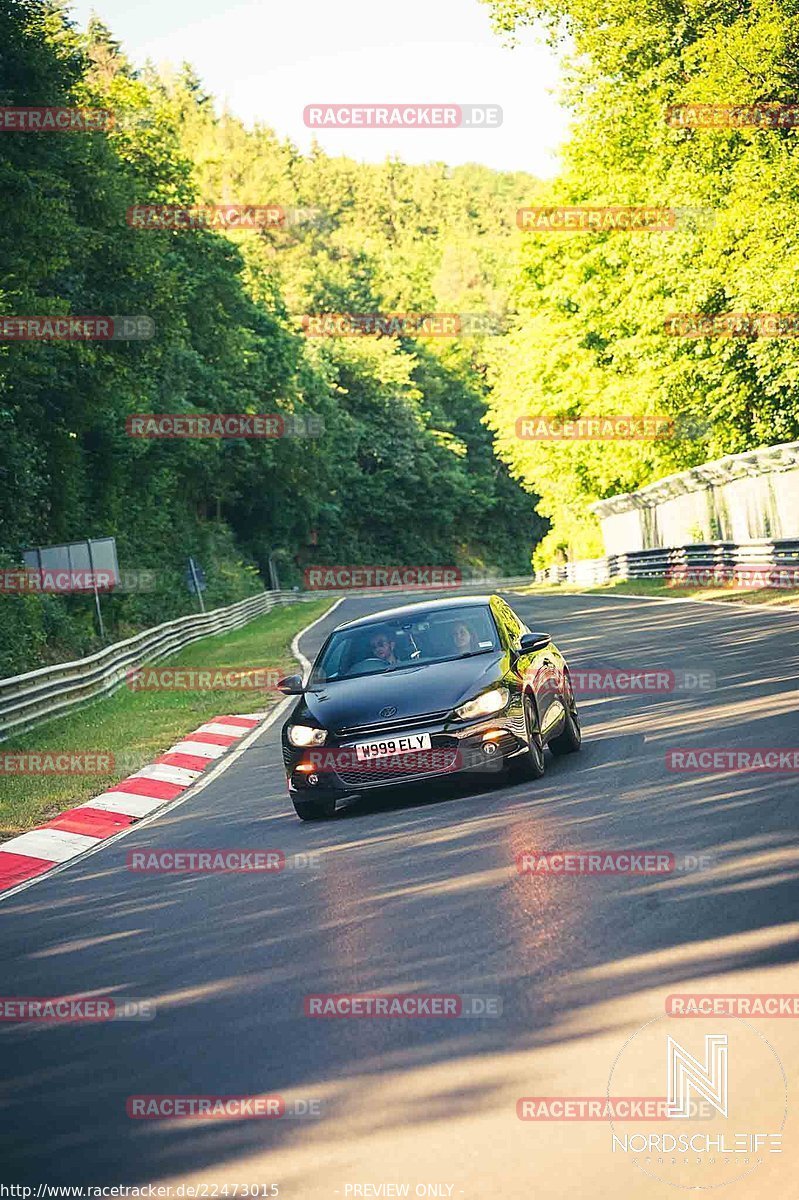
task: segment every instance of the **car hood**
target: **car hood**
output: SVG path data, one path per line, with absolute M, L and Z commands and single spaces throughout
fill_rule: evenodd
M 431 712 L 448 711 L 501 679 L 508 668 L 507 655 L 500 651 L 469 658 L 400 669 L 328 683 L 313 691 L 306 692 L 301 707 L 320 725 L 330 730 L 380 724 L 380 709 L 393 706 L 397 712 L 386 719 L 394 723 L 405 717 L 409 718 Z

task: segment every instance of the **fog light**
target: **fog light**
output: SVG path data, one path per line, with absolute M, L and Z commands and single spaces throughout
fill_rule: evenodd
M 319 783 L 319 776 L 315 773 L 308 775 L 307 781 L 309 785 L 314 786 Z
M 497 745 L 492 741 L 485 741 L 482 746 L 483 755 L 491 756 L 497 753 Z

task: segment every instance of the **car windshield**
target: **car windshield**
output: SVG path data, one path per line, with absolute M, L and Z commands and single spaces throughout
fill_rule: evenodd
M 499 649 L 499 640 L 489 606 L 464 606 L 420 612 L 412 618 L 384 618 L 333 633 L 309 680 L 311 685 L 452 660 L 476 654 L 490 653 Z

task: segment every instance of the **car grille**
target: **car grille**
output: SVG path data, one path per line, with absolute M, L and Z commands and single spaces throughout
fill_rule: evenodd
M 443 721 L 449 715 L 450 709 L 404 717 L 399 717 L 388 720 L 381 720 L 372 723 L 341 728 L 335 731 L 335 736 L 341 738 L 373 734 L 382 734 L 394 730 L 403 730 L 417 728 Z
M 337 775 L 344 784 L 355 788 L 382 784 L 386 786 L 431 778 L 431 769 L 420 769 L 410 762 L 407 769 L 396 767 L 389 769 L 385 767 L 374 769 L 368 767 L 338 768 Z M 435 776 L 446 773 L 453 768 L 458 757 L 458 747 L 448 747 L 444 749 L 437 747 L 435 761 L 436 765 Z

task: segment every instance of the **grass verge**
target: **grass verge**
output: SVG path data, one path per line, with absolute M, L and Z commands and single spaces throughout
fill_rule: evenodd
M 93 797 L 152 760 L 186 734 L 217 715 L 269 711 L 282 697 L 277 692 L 223 688 L 200 691 L 132 691 L 124 686 L 112 696 L 23 735 L 13 736 L 0 745 L 0 841 L 9 838 Z M 256 668 L 275 668 L 289 674 L 298 668 L 289 648 L 294 635 L 330 608 L 331 599 L 281 605 L 240 629 L 198 641 L 158 666 L 241 671 Z M 3 758 L 7 753 L 46 752 L 104 753 L 112 756 L 113 769 L 103 774 L 79 775 L 11 775 L 4 772 Z
M 646 580 L 630 581 L 615 580 L 609 583 L 591 587 L 568 584 L 536 584 L 514 591 L 526 594 L 606 594 L 621 593 L 646 597 L 663 597 L 671 599 L 688 599 L 721 601 L 733 604 L 759 605 L 786 608 L 799 607 L 799 588 L 732 589 L 728 587 L 686 586 L 670 585 L 660 580 Z

